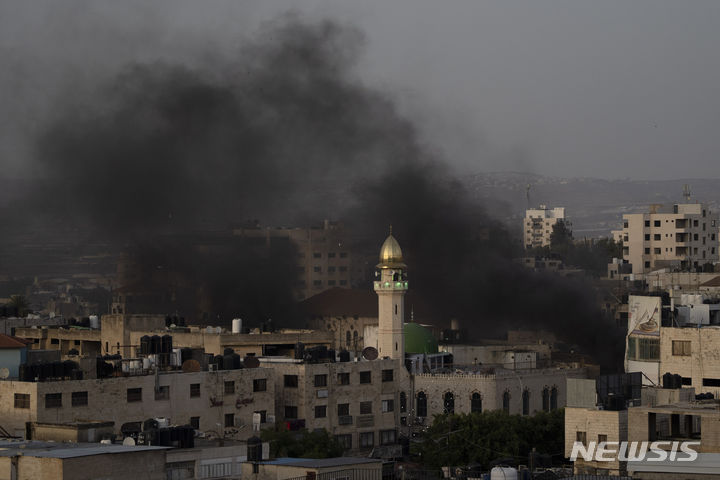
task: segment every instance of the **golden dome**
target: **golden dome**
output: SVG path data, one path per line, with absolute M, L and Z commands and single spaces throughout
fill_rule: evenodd
M 402 251 L 399 244 L 391 233 L 386 239 L 381 247 L 379 268 L 405 267 L 406 266 L 403 261 Z

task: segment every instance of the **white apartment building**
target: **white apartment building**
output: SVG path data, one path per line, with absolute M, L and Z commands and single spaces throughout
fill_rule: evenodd
M 632 274 L 640 274 L 667 267 L 686 269 L 702 268 L 704 264 L 718 262 L 718 214 L 710 211 L 705 204 L 697 203 L 693 204 L 676 204 L 668 211 L 664 210 L 661 205 L 652 205 L 648 213 L 623 215 L 623 258 L 632 263 Z
M 546 205 L 541 205 L 536 209 L 527 209 L 525 215 L 523 233 L 524 243 L 525 249 L 550 246 L 550 237 L 552 233 L 554 225 L 561 220 L 565 221 L 565 207 L 548 208 Z

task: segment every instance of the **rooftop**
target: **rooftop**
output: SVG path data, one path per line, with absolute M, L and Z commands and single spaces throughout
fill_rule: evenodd
M 382 460 L 359 457 L 341 457 L 321 459 L 310 459 L 285 457 L 287 458 L 278 458 L 273 460 L 261 462 L 266 465 L 274 465 L 300 467 L 307 468 L 324 468 L 341 467 L 350 465 L 365 464 L 381 464 Z
M 58 443 L 52 442 L 0 440 L 0 457 L 11 457 L 19 455 L 35 457 L 54 458 L 73 458 L 96 455 L 130 453 L 141 451 L 160 450 L 167 449 L 170 447 L 150 446 L 130 446 L 115 444 L 87 443 Z
M 26 347 L 28 342 L 24 340 L 4 334 L 0 334 L 0 349 L 15 349 L 22 348 Z

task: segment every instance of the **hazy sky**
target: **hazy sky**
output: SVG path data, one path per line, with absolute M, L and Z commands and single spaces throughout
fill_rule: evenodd
M 278 14 L 292 9 L 308 19 L 328 17 L 360 27 L 367 35 L 366 53 L 356 72 L 366 83 L 392 93 L 404 112 L 415 117 L 429 143 L 459 168 L 472 172 L 508 170 L 559 176 L 629 177 L 633 178 L 720 177 L 716 171 L 720 141 L 720 1 L 622 0 L 515 1 L 511 0 L 423 1 L 419 0 L 183 1 L 0 1 L 0 167 L 9 177 L 31 175 L 32 135 L 58 102 L 96 87 L 130 61 L 163 61 L 212 64 L 214 59 L 233 55 L 241 41 Z

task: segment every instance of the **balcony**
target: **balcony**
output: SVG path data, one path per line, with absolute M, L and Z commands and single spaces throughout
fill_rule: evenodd
M 374 287 L 375 291 L 381 291 L 386 290 L 384 291 L 399 290 L 408 290 L 408 281 L 384 281 L 386 282 L 378 281 L 374 281 Z

